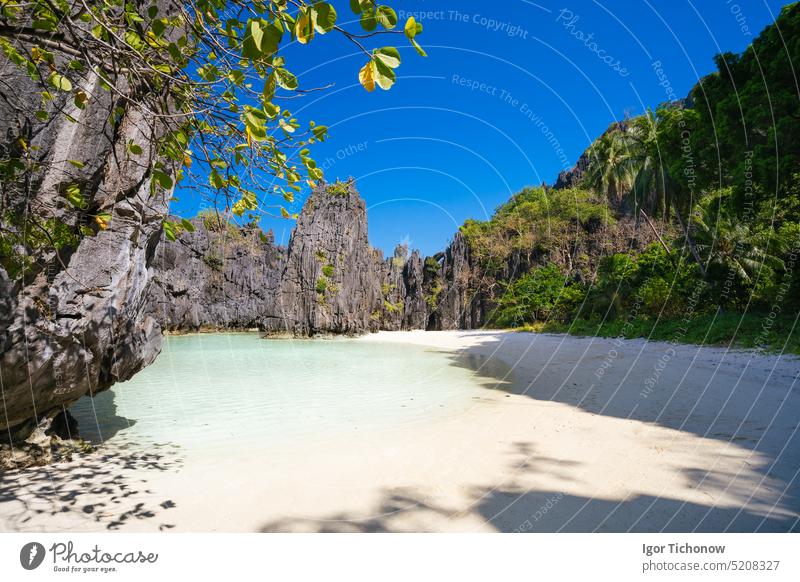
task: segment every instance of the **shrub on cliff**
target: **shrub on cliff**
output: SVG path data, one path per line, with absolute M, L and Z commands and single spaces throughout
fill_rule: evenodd
M 526 188 L 499 207 L 489 221 L 467 220 L 460 229 L 478 266 L 487 274 L 494 275 L 502 273 L 514 256 L 527 266 L 546 260 L 554 260 L 567 267 L 576 240 L 605 225 L 611 225 L 615 222 L 608 204 L 591 191 L 580 189 L 555 190 L 540 188 Z

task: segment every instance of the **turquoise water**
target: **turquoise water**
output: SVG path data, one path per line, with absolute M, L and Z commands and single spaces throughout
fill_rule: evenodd
M 413 345 L 359 342 L 351 340 L 266 340 L 253 333 L 169 336 L 157 361 L 131 379 L 92 399 L 86 397 L 73 406 L 72 413 L 78 420 L 82 436 L 95 442 L 166 443 L 211 454 L 264 451 L 284 443 L 370 433 L 423 422 L 468 409 L 486 388 L 473 371 L 448 354 Z

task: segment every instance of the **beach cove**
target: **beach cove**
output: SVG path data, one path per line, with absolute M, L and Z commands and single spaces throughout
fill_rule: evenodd
M 96 452 L 74 462 L 3 474 L 0 486 L 0 522 L 5 531 L 532 531 L 795 531 L 798 527 L 798 378 L 800 363 L 795 357 L 656 343 L 509 332 L 470 331 L 466 332 L 383 332 L 352 339 L 306 341 L 262 340 L 251 334 L 214 334 L 171 339 L 158 362 L 136 378 L 96 397 L 97 427 L 107 434 Z M 302 371 L 291 356 L 282 361 L 299 375 L 297 382 L 318 380 L 313 370 L 327 362 L 340 368 L 325 368 L 330 386 L 285 385 L 264 419 L 225 408 L 226 398 L 218 394 L 195 410 L 190 391 L 175 397 L 182 405 L 158 407 L 158 400 L 186 371 L 180 354 L 193 342 L 210 342 L 214 353 L 230 357 L 219 342 L 239 342 L 243 337 L 251 350 L 279 349 L 309 363 Z M 207 358 L 202 373 L 220 387 L 252 385 L 246 368 L 234 359 L 226 370 Z M 377 380 L 366 376 L 359 385 L 348 368 L 365 374 L 371 357 L 380 373 L 381 395 L 363 391 Z M 651 392 L 643 389 L 667 349 L 674 364 L 664 369 Z M 214 416 L 224 417 L 230 434 L 217 433 Z M 92 399 L 74 406 L 78 415 L 87 415 Z M 341 407 L 326 415 L 313 415 L 338 400 Z M 291 407 L 293 395 L 304 404 Z

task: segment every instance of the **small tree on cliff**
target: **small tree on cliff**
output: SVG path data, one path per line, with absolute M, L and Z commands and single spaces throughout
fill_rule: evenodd
M 340 18 L 332 3 L 291 0 L 0 0 L 0 48 L 9 62 L 21 68 L 34 81 L 41 94 L 41 107 L 21 114 L 20 118 L 42 122 L 57 114 L 75 122 L 73 114 L 101 98 L 110 103 L 108 123 L 112 128 L 134 108 L 151 129 L 142 133 L 144 139 L 124 144 L 124 157 L 143 166 L 152 192 L 170 191 L 178 181 L 240 215 L 259 210 L 263 184 L 271 179 L 273 192 L 290 202 L 305 182 L 313 183 L 323 176 L 311 156 L 309 146 L 326 138 L 327 127 L 310 121 L 304 126 L 285 104 L 287 98 L 320 88 L 301 86 L 280 49 L 288 43 L 309 44 L 328 34 L 341 35 L 365 55 L 357 77 L 367 91 L 391 88 L 401 59 L 397 48 L 373 41 L 381 35 L 401 34 L 424 56 L 415 38 L 423 29 L 413 18 L 399 24 L 395 10 L 371 0 L 350 0 L 351 18 Z M 19 216 L 44 219 L 36 223 L 44 239 L 61 236 L 48 220 L 54 219 L 48 208 L 13 208 L 11 189 L 16 188 L 16 201 L 35 198 L 18 194 L 41 167 L 31 147 L 31 124 L 25 121 L 0 151 L 0 177 L 3 197 L 0 203 L 0 236 L 5 249 L 30 246 L 30 224 L 19 224 Z M 110 215 L 97 212 L 90 224 L 62 235 L 79 237 L 107 227 Z M 77 210 L 83 206 L 82 184 L 66 184 L 62 194 Z M 169 239 L 191 223 L 164 221 L 165 233 Z M 14 87 L 0 87 L 3 97 L 13 95 Z M 63 160 L 80 168 L 81 160 Z M 58 248 L 58 240 L 44 241 Z

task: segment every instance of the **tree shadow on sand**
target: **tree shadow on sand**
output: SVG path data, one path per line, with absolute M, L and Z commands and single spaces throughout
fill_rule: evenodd
M 420 532 L 450 530 L 465 531 L 491 529 L 501 532 L 733 532 L 800 532 L 799 518 L 781 504 L 757 503 L 748 491 L 737 492 L 736 498 L 742 507 L 719 506 L 643 494 L 631 495 L 623 499 L 607 499 L 569 494 L 556 490 L 527 490 L 521 484 L 527 475 L 545 472 L 566 483 L 575 480 L 570 470 L 579 464 L 537 456 L 529 443 L 515 443 L 509 454 L 514 458 L 510 467 L 515 476 L 512 482 L 494 488 L 474 487 L 470 489 L 467 501 L 459 506 L 445 505 L 423 491 L 406 488 L 386 489 L 368 516 L 340 512 L 317 519 L 288 517 L 267 523 L 259 529 L 263 532 L 373 533 L 390 532 Z M 729 483 L 730 475 L 715 474 L 712 481 L 723 490 Z M 690 471 L 686 474 L 688 487 L 697 475 Z
M 497 389 L 539 400 L 566 404 L 597 415 L 639 421 L 720 441 L 756 452 L 752 465 L 766 481 L 782 482 L 782 504 L 800 513 L 800 426 L 800 363 L 795 356 L 762 355 L 752 352 L 639 340 L 631 341 L 546 334 L 507 334 L 465 333 L 478 339 L 478 344 L 450 356 L 452 365 L 470 369 Z M 501 362 L 497 355 L 506 352 L 505 341 L 518 341 L 522 337 L 530 340 L 525 356 L 527 370 Z M 706 483 L 712 471 L 698 483 Z
M 148 471 L 175 471 L 181 466 L 182 460 L 175 445 L 167 444 L 149 445 L 147 452 L 133 453 L 105 450 L 80 456 L 74 461 L 10 472 L 0 472 L 0 522 L 6 531 L 37 530 L 49 530 L 47 518 L 66 513 L 77 514 L 83 519 L 87 530 L 116 530 L 135 520 L 157 520 L 159 530 L 171 529 L 175 525 L 164 522 L 163 512 L 176 506 L 170 499 L 154 499 L 153 493 L 148 489 L 146 476 Z

